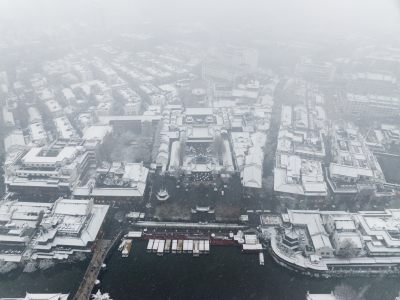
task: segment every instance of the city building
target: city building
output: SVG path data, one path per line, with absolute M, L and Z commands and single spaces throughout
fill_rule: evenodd
M 348 93 L 341 96 L 340 100 L 343 106 L 343 111 L 354 116 L 359 117 L 367 116 L 380 117 L 399 117 L 400 113 L 400 98 L 396 95 L 385 95 L 369 94 L 365 95 L 361 94 Z
M 3 119 L 2 117 L 3 122 L 6 127 L 14 127 L 15 125 L 14 116 L 12 112 L 7 109 L 7 107 L 3 107 Z
M 133 163 L 113 162 L 112 164 L 104 163 L 101 167 L 97 168 L 95 177 L 89 180 L 85 186 L 77 186 L 74 191 L 74 196 L 76 197 L 88 199 L 93 198 L 97 201 L 106 202 L 118 201 L 123 204 L 131 204 L 131 201 L 137 201 L 143 199 L 146 190 L 149 171 L 142 163 Z
M 112 126 L 108 125 L 93 125 L 86 127 L 83 129 L 83 133 L 82 140 L 84 140 L 84 144 L 86 148 L 90 149 L 94 149 L 98 147 L 97 146 L 102 144 L 104 140 L 108 135 L 112 134 L 113 129 Z
M 8 191 L 15 192 L 31 196 L 36 195 L 68 195 L 72 190 L 75 185 L 85 174 L 94 159 L 94 153 L 82 146 L 82 141 L 66 141 L 58 140 L 47 146 L 33 147 L 25 150 L 18 153 L 16 157 L 5 164 L 5 183 Z
M 77 252 L 82 252 L 91 253 L 91 246 L 96 239 L 107 213 L 109 206 L 94 204 L 94 200 L 64 199 L 61 198 L 55 201 L 50 211 L 45 213 L 40 221 L 38 231 L 29 244 L 27 249 L 33 252 L 31 256 L 32 259 L 65 259 Z
M 63 110 L 61 106 L 56 100 L 52 99 L 47 101 L 46 100 L 45 104 L 47 108 L 47 109 L 51 115 L 52 116 L 55 118 L 59 117 L 63 115 Z
M 29 106 L 31 107 L 28 107 L 28 119 L 30 124 L 42 122 L 42 117 L 37 108 L 33 106 Z
M 7 153 L 16 148 L 26 147 L 25 146 L 26 144 L 22 129 L 21 130 L 16 129 L 12 131 L 4 138 L 4 148 L 6 153 Z
M 322 166 L 320 161 L 303 159 L 296 155 L 288 155 L 284 153 L 277 153 L 276 158 L 276 162 L 274 170 L 274 191 L 283 197 L 287 197 L 289 195 L 296 199 L 318 198 L 324 200 L 328 195 L 328 189 L 324 177 Z
M 33 123 L 28 126 L 28 130 L 30 134 L 30 139 L 32 143 L 38 146 L 42 146 L 48 143 L 48 136 L 43 126 L 43 123 L 39 122 L 36 123 Z
M 69 139 L 78 137 L 77 133 L 66 116 L 64 116 L 53 119 L 58 135 L 59 140 L 60 139 Z
M 400 209 L 387 209 L 383 211 L 361 211 L 354 213 L 339 211 L 291 210 L 281 215 L 281 223 L 268 222 L 269 218 L 262 218 L 262 227 L 270 233 L 272 254 L 275 260 L 289 268 L 293 268 L 307 274 L 341 275 L 346 274 L 400 274 L 400 252 L 399 231 Z M 294 241 L 298 241 L 294 248 Z
M 303 105 L 289 106 L 285 105 L 282 106 L 281 119 L 281 124 L 278 136 L 277 152 L 279 152 L 298 155 L 303 158 L 314 160 L 323 160 L 326 155 L 325 143 L 322 135 L 325 131 L 324 121 L 318 123 L 319 115 L 323 117 L 324 113 L 322 107 L 318 106 L 313 109 L 307 108 Z
M 345 122 L 343 125 L 335 124 L 332 128 L 330 135 L 331 143 L 331 152 L 332 160 L 327 171 L 327 180 L 331 190 L 336 195 L 348 195 L 353 197 L 360 193 L 366 193 L 374 195 L 376 197 L 389 197 L 393 195 L 393 191 L 385 187 L 385 178 L 379 163 L 373 153 L 367 146 L 364 138 L 355 126 Z
M 376 127 L 371 127 L 366 136 L 366 145 L 374 152 L 384 152 L 396 154 L 400 154 L 400 126 L 393 124 L 389 124 L 383 123 Z
M 157 137 L 155 163 L 163 170 L 173 174 L 182 172 L 196 181 L 196 178 L 211 180 L 215 174 L 231 174 L 236 173 L 240 175 L 242 186 L 247 189 L 260 189 L 262 185 L 262 176 L 264 156 L 264 147 L 266 143 L 270 119 L 270 108 L 264 105 L 257 104 L 257 109 L 253 109 L 249 106 L 244 106 L 240 108 L 232 107 L 220 107 L 216 108 L 204 107 L 188 107 L 182 112 L 182 108 L 170 106 L 163 113 L 162 125 Z
M 321 106 L 314 103 L 309 103 L 309 105 L 298 104 L 293 106 L 283 105 L 281 112 L 281 122 L 278 136 L 275 161 L 274 176 L 274 190 L 281 199 L 289 199 L 293 201 L 308 199 L 319 201 L 323 201 L 328 195 L 328 189 L 325 181 L 322 163 L 326 155 L 325 143 L 323 137 L 325 130 L 325 113 Z M 304 99 L 304 101 L 313 102 L 309 99 Z
M 0 236 L 0 258 L 5 261 L 16 262 L 18 263 L 24 260 L 53 259 L 63 260 L 67 259 L 76 252 L 81 252 L 90 253 L 92 244 L 96 239 L 108 211 L 108 206 L 94 204 L 92 200 L 64 199 L 60 198 L 53 203 L 27 202 L 21 202 L 7 199 L 0 204 L 0 225 L 2 229 Z
M 332 81 L 334 77 L 336 69 L 334 64 L 324 61 L 317 61 L 307 57 L 303 57 L 300 62 L 296 65 L 295 72 L 296 75 L 307 80 L 319 83 L 324 84 L 328 83 Z
M 219 49 L 212 49 L 208 54 L 202 66 L 202 79 L 209 81 L 219 81 L 232 82 L 239 77 L 253 73 L 258 69 L 258 52 L 253 49 L 236 47 L 234 46 L 227 46 Z
M 141 134 L 148 136 L 152 133 L 153 129 L 157 128 L 157 126 L 161 119 L 161 115 L 138 115 L 140 116 L 132 115 L 125 116 L 98 116 L 99 124 L 104 125 L 111 125 L 113 129 L 117 132 L 124 131 L 128 129 Z

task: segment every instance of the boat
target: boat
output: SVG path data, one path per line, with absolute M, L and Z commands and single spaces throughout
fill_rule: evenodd
M 183 249 L 183 245 L 184 241 L 182 240 L 178 240 L 177 243 L 177 253 L 182 253 Z
M 187 249 L 190 254 L 193 250 L 193 240 L 189 240 L 188 243 L 188 249 Z
M 171 239 L 167 239 L 165 243 L 164 251 L 165 253 L 169 253 L 170 252 L 171 244 Z
M 195 240 L 193 243 L 193 256 L 194 256 L 198 257 L 200 253 L 199 246 L 199 242 L 201 241 Z
M 176 253 L 177 252 L 177 248 L 178 242 L 177 240 L 172 240 L 172 245 L 171 249 L 172 253 Z
M 152 251 L 152 252 L 156 252 L 158 249 L 158 247 L 160 240 L 156 239 L 157 240 L 154 240 Z
M 149 239 L 147 247 L 147 252 L 151 252 L 153 247 L 154 241 L 154 239 Z
M 205 240 L 205 252 L 207 255 L 210 251 L 210 241 L 209 240 Z
M 132 240 L 126 240 L 126 242 L 123 248 L 122 253 L 122 257 L 128 257 L 131 250 L 132 244 Z
M 264 256 L 263 252 L 259 252 L 259 263 L 261 266 L 264 265 Z
M 165 240 L 160 240 L 158 245 L 157 254 L 159 256 L 163 256 L 165 243 Z
M 204 253 L 205 251 L 205 242 L 204 240 L 200 240 L 199 243 L 199 253 Z
M 123 239 L 121 243 L 118 248 L 119 251 L 122 251 L 123 247 L 124 247 L 127 240 Z

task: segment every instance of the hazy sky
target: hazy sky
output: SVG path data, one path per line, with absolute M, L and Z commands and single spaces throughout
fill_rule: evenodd
M 42 23 L 51 24 L 74 19 L 89 23 L 92 18 L 102 18 L 106 24 L 116 23 L 126 20 L 133 22 L 148 21 L 166 26 L 179 22 L 198 22 L 211 27 L 216 25 L 242 27 L 257 26 L 278 31 L 307 30 L 320 30 L 327 33 L 335 33 L 380 32 L 384 33 L 395 28 L 399 28 L 400 20 L 400 6 L 398 0 L 257 0 L 0 0 L 0 18 L 5 19 L 12 26 L 16 24 L 25 24 L 29 26 Z

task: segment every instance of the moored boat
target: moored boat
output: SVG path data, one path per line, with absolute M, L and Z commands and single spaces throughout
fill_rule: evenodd
M 153 247 L 154 241 L 154 239 L 150 239 L 147 246 L 147 252 L 151 252 Z
M 132 240 L 126 240 L 126 242 L 123 248 L 122 253 L 122 257 L 128 257 L 131 250 L 132 244 Z
M 164 250 L 165 242 L 164 240 L 160 240 L 158 245 L 157 254 L 159 256 L 163 256 Z
M 178 240 L 177 245 L 177 253 L 182 253 L 183 249 L 183 247 L 184 241 L 182 240 Z
M 172 253 L 176 253 L 177 251 L 178 242 L 177 240 L 173 240 L 172 243 L 172 248 L 171 246 Z

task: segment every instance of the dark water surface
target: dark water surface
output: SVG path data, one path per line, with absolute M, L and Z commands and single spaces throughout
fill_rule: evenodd
M 328 293 L 341 283 L 349 284 L 356 290 L 364 294 L 366 299 L 393 300 L 400 290 L 400 278 L 355 278 L 333 279 L 316 279 L 295 274 L 279 266 L 266 253 L 264 266 L 259 266 L 258 254 L 243 254 L 238 247 L 211 247 L 211 254 L 194 257 L 188 254 L 166 254 L 162 257 L 152 254 L 146 253 L 146 242 L 133 242 L 133 249 L 129 258 L 122 258 L 119 252 L 114 252 L 108 262 L 108 270 L 102 274 L 102 282 L 101 289 L 110 293 L 115 300 L 126 299 L 237 299 L 304 300 L 307 290 L 314 293 L 323 292 Z
M 5 275 L 0 275 L 0 297 L 25 297 L 25 292 L 38 293 L 49 293 L 56 292 L 71 293 L 71 295 L 75 292 L 78 287 L 87 267 L 89 260 L 83 262 L 66 264 L 66 263 L 58 264 L 54 267 L 44 271 L 37 271 L 33 273 L 23 273 L 21 268 Z
M 394 300 L 400 289 L 400 278 L 375 278 L 316 279 L 295 274 L 275 264 L 266 253 L 264 266 L 259 266 L 258 255 L 240 253 L 240 248 L 230 247 L 211 247 L 211 254 L 194 257 L 188 254 L 166 254 L 162 257 L 146 253 L 146 241 L 134 241 L 132 251 L 128 258 L 122 258 L 120 252 L 114 251 L 107 261 L 107 270 L 101 274 L 101 290 L 109 292 L 114 300 L 133 299 L 137 300 L 144 299 L 232 299 L 304 300 L 306 291 L 315 292 L 329 292 L 342 283 L 346 283 L 359 292 L 363 293 L 367 300 Z M 87 262 L 68 265 L 60 265 L 50 270 L 38 272 L 31 274 L 19 274 L 15 272 L 11 275 L 0 277 L 0 297 L 6 297 L 25 296 L 25 291 L 34 292 L 62 292 L 75 291 L 84 273 Z

